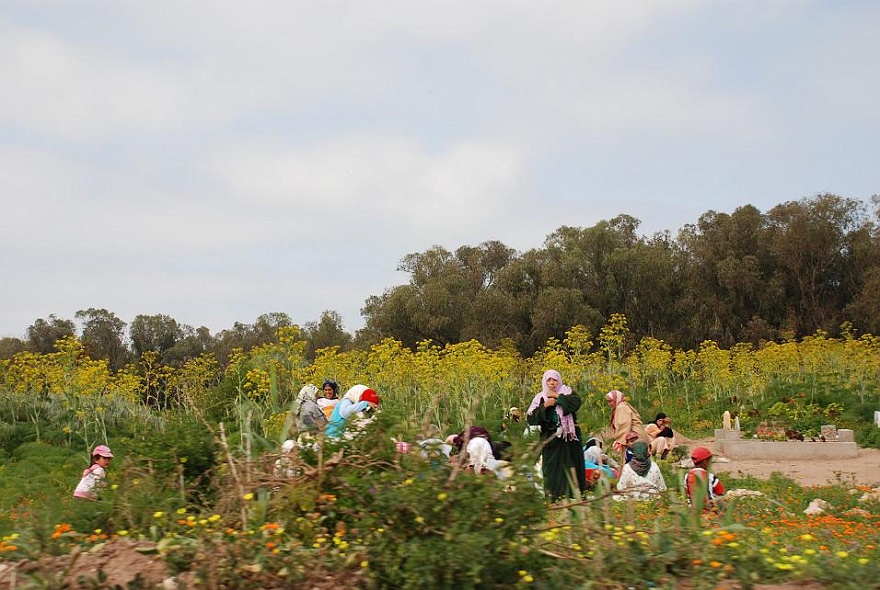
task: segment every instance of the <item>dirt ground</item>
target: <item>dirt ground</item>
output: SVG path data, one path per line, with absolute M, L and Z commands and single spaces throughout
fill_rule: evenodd
M 860 448 L 857 457 L 847 459 L 825 460 L 727 460 L 722 453 L 717 453 L 719 460 L 713 463 L 713 471 L 719 474 L 728 473 L 735 475 L 740 473 L 764 479 L 777 472 L 789 477 L 804 486 L 819 486 L 841 482 L 845 484 L 874 487 L 880 485 L 880 449 Z M 689 440 L 681 444 L 686 444 L 691 448 L 698 445 L 706 446 L 716 452 L 713 438 L 694 441 Z

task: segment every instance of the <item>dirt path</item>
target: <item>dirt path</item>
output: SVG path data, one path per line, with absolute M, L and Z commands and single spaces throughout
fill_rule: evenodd
M 857 485 L 874 487 L 880 485 L 880 449 L 860 448 L 857 457 L 847 459 L 825 460 L 727 460 L 722 453 L 718 453 L 720 460 L 713 464 L 713 470 L 720 474 L 727 473 L 734 475 L 740 473 L 764 479 L 768 477 L 774 472 L 778 472 L 797 481 L 804 486 L 820 486 L 840 482 L 851 485 Z M 704 439 L 685 442 L 691 448 L 698 445 L 707 446 L 715 452 L 714 439 Z

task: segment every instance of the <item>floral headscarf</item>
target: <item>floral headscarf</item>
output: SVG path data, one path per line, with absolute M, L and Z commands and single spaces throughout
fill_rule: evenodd
M 297 399 L 301 404 L 307 401 L 315 401 L 318 390 L 317 386 L 311 383 L 302 387 L 297 396 Z
M 541 404 L 541 400 L 546 398 L 551 391 L 547 383 L 549 378 L 553 378 L 557 380 L 557 385 L 555 392 L 559 395 L 570 395 L 572 392 L 571 388 L 563 384 L 562 378 L 559 372 L 553 369 L 545 371 L 542 377 L 542 390 L 535 395 L 526 414 L 531 415 L 536 408 Z M 564 414 L 562 407 L 556 404 L 556 412 L 559 417 L 562 430 L 562 438 L 567 441 L 572 440 L 577 440 L 577 436 L 574 419 L 571 414 Z

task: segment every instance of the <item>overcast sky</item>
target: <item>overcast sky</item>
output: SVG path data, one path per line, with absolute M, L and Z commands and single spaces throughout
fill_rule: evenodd
M 880 1 L 497 1 L 354 0 L 346 2 L 0 0 L 0 336 L 22 336 L 34 320 L 54 314 L 71 320 L 78 309 L 107 308 L 128 323 L 138 314 L 168 314 L 180 322 L 219 331 L 271 311 L 287 312 L 297 324 L 317 320 L 323 310 L 337 310 L 350 331 L 361 327 L 364 299 L 409 280 L 395 269 L 403 256 L 439 245 L 450 250 L 494 239 L 520 251 L 541 246 L 547 235 L 562 225 L 586 227 L 624 212 L 641 220 L 640 233 L 675 232 L 709 210 L 728 212 L 749 203 L 765 212 L 777 204 L 826 192 L 867 201 L 880 187 Z

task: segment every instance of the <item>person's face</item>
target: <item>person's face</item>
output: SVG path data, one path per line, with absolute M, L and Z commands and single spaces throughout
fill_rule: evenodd
M 97 459 L 97 464 L 104 468 L 106 468 L 110 463 L 112 459 L 113 458 L 109 457 L 99 456 L 98 461 Z
M 323 394 L 325 398 L 333 398 L 335 395 L 334 389 L 330 386 L 328 385 L 323 388 Z
M 559 384 L 559 381 L 553 377 L 548 377 L 546 380 L 547 387 L 552 391 L 555 391 Z

